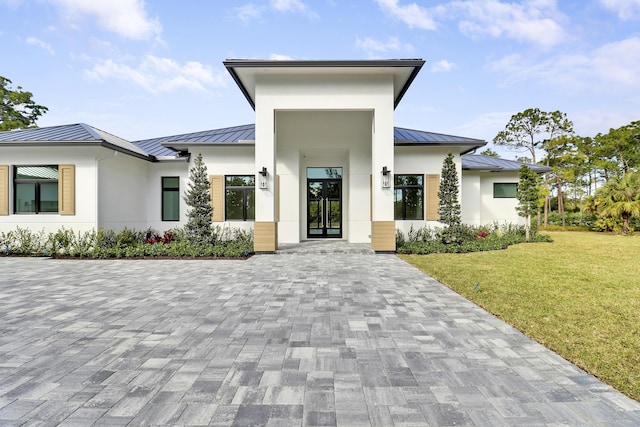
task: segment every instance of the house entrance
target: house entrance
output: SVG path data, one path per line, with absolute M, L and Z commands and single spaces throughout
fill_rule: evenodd
M 311 168 L 307 168 L 307 238 L 342 238 L 342 168 L 336 167 L 320 168 L 315 167 Z

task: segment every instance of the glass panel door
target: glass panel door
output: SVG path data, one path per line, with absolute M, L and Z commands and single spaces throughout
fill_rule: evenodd
M 342 199 L 341 195 L 342 183 L 341 179 L 333 179 L 331 178 L 319 179 L 308 178 L 307 183 L 307 199 L 308 203 L 307 208 L 307 238 L 342 238 Z

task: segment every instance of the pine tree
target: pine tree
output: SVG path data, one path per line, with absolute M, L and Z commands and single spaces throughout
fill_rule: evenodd
M 449 152 L 443 163 L 440 186 L 438 191 L 439 203 L 439 221 L 449 227 L 461 225 L 461 208 L 458 199 L 458 193 L 459 183 L 457 171 L 453 159 L 453 154 Z
M 516 196 L 519 202 L 518 206 L 516 208 L 519 215 L 525 218 L 525 239 L 528 243 L 530 239 L 531 221 L 531 216 L 537 213 L 539 207 L 540 197 L 539 179 L 538 175 L 534 172 L 526 165 L 522 165 L 519 171 L 519 179 Z
M 212 219 L 213 209 L 210 200 L 210 184 L 208 178 L 206 165 L 204 165 L 201 153 L 199 153 L 194 160 L 194 164 L 189 171 L 189 182 L 185 194 L 184 199 L 189 208 L 186 215 L 188 219 L 185 229 L 190 239 L 201 242 L 209 242 L 212 235 Z

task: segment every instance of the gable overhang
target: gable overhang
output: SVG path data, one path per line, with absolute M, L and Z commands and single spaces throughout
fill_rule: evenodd
M 155 162 L 156 160 L 155 156 L 141 153 L 131 150 L 129 150 L 119 145 L 102 140 L 86 141 L 83 140 L 79 141 L 51 141 L 44 140 L 40 141 L 4 141 L 0 142 L 0 146 L 38 147 L 75 147 L 79 148 L 92 147 L 101 147 L 112 150 L 134 157 L 151 162 Z
M 255 111 L 255 93 L 257 77 L 263 75 L 392 75 L 394 83 L 394 107 L 395 109 L 426 61 L 419 59 L 365 60 L 265 60 L 229 59 L 222 62 L 251 106 Z

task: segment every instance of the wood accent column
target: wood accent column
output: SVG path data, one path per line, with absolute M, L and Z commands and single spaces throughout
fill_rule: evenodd
M 277 222 L 254 222 L 254 251 L 257 253 L 273 253 L 277 248 Z
M 372 231 L 371 235 L 372 241 L 372 249 L 377 252 L 388 252 L 396 250 L 396 245 L 395 236 L 396 232 L 395 225 L 395 221 L 372 221 Z

